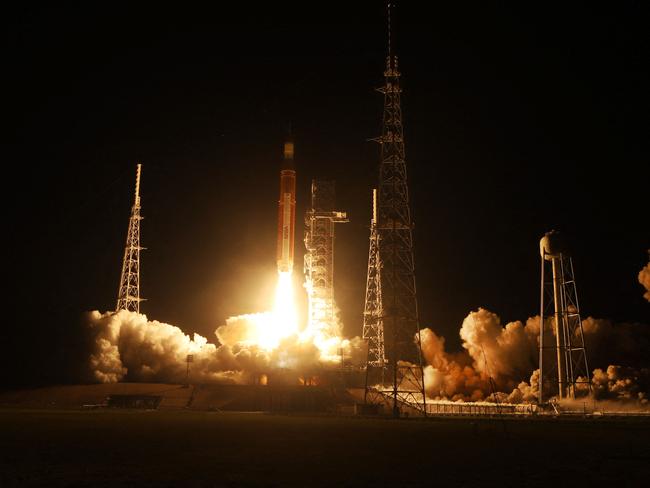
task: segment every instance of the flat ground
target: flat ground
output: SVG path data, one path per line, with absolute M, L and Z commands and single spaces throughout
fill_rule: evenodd
M 637 421 L 609 422 L 604 419 L 581 421 L 396 420 L 185 411 L 61 410 L 34 410 L 0 409 L 0 486 L 269 486 L 374 486 L 580 486 L 585 485 L 644 486 L 650 475 L 650 422 Z

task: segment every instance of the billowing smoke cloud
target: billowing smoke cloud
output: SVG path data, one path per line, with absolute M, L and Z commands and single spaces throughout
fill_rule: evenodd
M 637 369 L 626 367 L 610 365 L 604 370 L 599 368 L 594 371 L 592 377 L 592 386 L 594 390 L 594 396 L 598 399 L 635 400 L 643 404 L 648 404 L 648 393 L 650 390 L 650 369 L 645 368 Z
M 123 380 L 136 381 L 164 381 L 181 382 L 185 380 L 187 355 L 193 354 L 192 375 L 200 381 L 238 382 L 243 381 L 242 372 L 254 370 L 254 365 L 263 365 L 269 359 L 261 350 L 237 348 L 227 345 L 218 347 L 208 342 L 206 338 L 194 333 L 193 339 L 174 326 L 156 321 L 149 321 L 145 315 L 124 311 L 102 314 L 95 311 L 88 314 L 88 323 L 94 334 L 94 349 L 90 357 L 90 366 L 94 380 L 102 382 L 115 382 Z M 233 325 L 233 330 L 246 327 L 238 323 Z
M 646 300 L 650 301 L 650 249 L 649 252 L 649 262 L 639 273 L 638 277 L 639 283 L 645 287 L 646 291 L 644 295 Z
M 515 403 L 536 401 L 539 375 L 538 364 L 539 316 L 529 318 L 524 325 L 520 320 L 502 325 L 499 316 L 480 307 L 477 312 L 471 312 L 464 320 L 459 332 L 464 351 L 452 355 L 445 351 L 445 338 L 437 336 L 431 329 L 423 329 L 420 334 L 424 358 L 427 364 L 425 371 L 425 388 L 429 398 L 474 401 L 488 399 Z M 595 369 L 591 377 L 595 398 L 612 399 L 624 399 L 644 401 L 650 388 L 648 378 L 650 351 L 650 327 L 639 324 L 614 324 L 610 321 L 588 317 L 583 322 L 586 348 L 590 367 Z M 640 369 L 612 365 L 612 362 L 634 365 Z
M 489 378 L 485 375 L 481 375 L 472 367 L 471 360 L 465 352 L 454 355 L 446 353 L 444 345 L 445 339 L 436 335 L 433 331 L 427 328 L 420 331 L 422 348 L 424 359 L 428 365 L 424 369 L 425 388 L 427 396 L 434 398 L 449 398 L 453 400 L 467 400 L 476 401 L 484 398 L 485 392 L 489 390 Z
M 481 308 L 476 312 L 471 312 L 463 321 L 460 331 L 464 351 L 453 355 L 447 354 L 444 348 L 444 338 L 439 337 L 429 329 L 421 330 L 421 338 L 423 354 L 428 366 L 425 372 L 425 384 L 428 395 L 434 398 L 449 398 L 453 400 L 466 400 L 475 401 L 484 399 L 494 391 L 512 391 L 529 378 L 536 365 L 537 351 L 537 338 L 539 334 L 539 318 L 529 318 L 525 325 L 519 321 L 502 326 L 499 316 L 489 311 Z
M 539 317 L 528 319 L 525 325 L 521 321 L 511 322 L 502 327 L 500 319 L 497 315 L 484 309 L 480 309 L 476 312 L 470 313 L 464 320 L 460 330 L 460 336 L 463 340 L 463 347 L 467 350 L 473 361 L 474 368 L 478 371 L 492 376 L 501 382 L 517 380 L 527 376 L 536 364 L 537 340 L 539 333 Z
M 89 362 L 91 380 L 101 382 L 134 381 L 163 382 L 185 382 L 187 354 L 192 354 L 191 382 L 256 383 L 261 376 L 282 370 L 284 381 L 298 382 L 298 378 L 318 374 L 338 365 L 333 359 L 342 356 L 354 364 L 362 364 L 365 358 L 365 344 L 360 338 L 332 340 L 332 344 L 319 342 L 317 336 L 290 336 L 281 341 L 279 346 L 271 350 L 261 349 L 256 340 L 259 328 L 268 323 L 268 314 L 250 314 L 230 318 L 215 331 L 217 343 L 213 344 L 199 334 L 190 337 L 173 325 L 148 320 L 145 315 L 124 311 L 101 314 L 95 311 L 86 315 L 92 338 L 92 350 Z M 531 317 L 525 323 L 517 321 L 502 325 L 498 315 L 480 308 L 464 319 L 459 332 L 463 348 L 461 353 L 448 353 L 445 349 L 445 339 L 427 328 L 420 331 L 423 354 L 427 365 L 424 372 L 426 393 L 431 398 L 469 401 L 494 400 L 514 403 L 535 401 L 537 397 L 539 317 Z M 614 324 L 610 321 L 588 317 L 583 322 L 589 364 L 593 370 L 592 383 L 595 398 L 647 402 L 650 383 L 650 327 L 639 324 Z M 633 365 L 637 368 L 618 366 L 614 364 Z
M 145 315 L 127 311 L 113 312 L 102 314 L 96 311 L 87 314 L 87 322 L 91 331 L 93 348 L 89 363 L 91 380 L 101 382 L 133 381 L 184 382 L 186 377 L 186 357 L 193 354 L 193 361 L 190 366 L 192 381 L 199 382 L 234 383 L 253 383 L 262 375 L 278 369 L 291 371 L 295 378 L 287 378 L 286 371 L 283 378 L 297 381 L 299 377 L 333 366 L 332 361 L 322 357 L 321 351 L 313 342 L 301 340 L 295 335 L 284 339 L 277 348 L 267 351 L 256 345 L 253 339 L 258 327 L 266 320 L 265 314 L 250 314 L 230 318 L 215 331 L 219 344 L 213 344 L 199 334 L 189 336 L 176 326 L 156 321 L 149 321 Z M 348 357 L 358 357 L 361 344 L 358 339 L 340 341 L 339 348 Z

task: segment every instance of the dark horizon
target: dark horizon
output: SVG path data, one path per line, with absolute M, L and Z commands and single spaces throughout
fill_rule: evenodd
M 304 5 L 206 10 L 94 6 L 17 8 L 7 16 L 12 151 L 8 160 L 13 173 L 5 187 L 5 212 L 9 225 L 10 319 L 5 326 L 2 388 L 73 381 L 87 355 L 82 313 L 114 309 L 137 162 L 142 162 L 142 274 L 143 314 L 215 340 L 214 331 L 229 316 L 268 309 L 275 270 L 278 175 L 287 124 L 291 123 L 296 145 L 297 193 L 296 273 L 302 274 L 302 225 L 311 179 L 336 179 L 339 210 L 347 211 L 351 222 L 337 226 L 335 292 L 346 336 L 360 335 L 367 263 L 370 193 L 378 178 L 378 146 L 367 140 L 380 134 L 382 98 L 374 89 L 382 84 L 386 45 L 383 1 L 363 10 L 315 11 Z M 500 315 L 503 324 L 539 314 L 539 238 L 552 228 L 563 231 L 571 245 L 582 315 L 650 325 L 650 307 L 636 276 L 648 262 L 648 135 L 646 13 L 638 1 L 611 6 L 490 8 L 430 7 L 426 11 L 406 2 L 397 6 L 395 44 L 402 74 L 404 125 L 412 207 L 420 323 L 446 338 L 449 350 L 460 350 L 459 327 L 469 311 L 484 307 Z

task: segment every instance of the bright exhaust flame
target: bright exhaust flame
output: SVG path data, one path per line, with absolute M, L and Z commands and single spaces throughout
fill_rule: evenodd
M 218 329 L 218 334 L 225 335 L 229 329 L 228 324 L 245 323 L 244 327 L 233 335 L 237 337 L 236 342 L 247 347 L 258 347 L 269 353 L 276 353 L 295 346 L 304 347 L 313 346 L 318 353 L 319 360 L 325 363 L 340 363 L 342 351 L 350 352 L 351 347 L 358 348 L 358 344 L 351 345 L 350 341 L 341 337 L 340 325 L 334 316 L 328 317 L 323 316 L 320 320 L 311 320 L 302 326 L 299 321 L 293 283 L 292 272 L 278 272 L 274 307 L 272 311 L 238 316 L 228 319 L 226 327 Z M 313 299 L 309 307 L 319 307 L 322 300 Z
M 350 341 L 341 337 L 340 326 L 333 314 L 324 314 L 320 320 L 314 320 L 313 314 L 308 322 L 303 327 L 299 322 L 295 297 L 292 272 L 288 272 L 279 272 L 276 290 L 274 308 L 272 312 L 247 315 L 248 321 L 254 325 L 247 338 L 244 342 L 249 346 L 257 346 L 268 352 L 278 351 L 283 348 L 282 341 L 292 338 L 291 343 L 305 346 L 311 344 L 317 349 L 321 361 L 327 363 L 340 363 L 342 350 L 350 351 Z M 325 308 L 324 301 L 313 297 L 309 307 Z
M 274 310 L 269 314 L 264 314 L 267 320 L 263 320 L 258 323 L 257 334 L 258 336 L 256 341 L 259 346 L 267 350 L 272 350 L 278 347 L 282 339 L 298 334 L 298 321 L 293 288 L 292 275 L 291 271 L 287 272 L 279 272 L 275 299 Z

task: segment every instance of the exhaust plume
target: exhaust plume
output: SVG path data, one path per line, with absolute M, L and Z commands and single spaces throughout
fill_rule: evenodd
M 340 338 L 328 340 L 328 350 L 321 350 L 316 342 L 302 338 L 296 334 L 283 338 L 275 348 L 269 350 L 258 344 L 260 328 L 268 326 L 272 312 L 243 315 L 230 318 L 215 331 L 219 344 L 209 343 L 206 337 L 196 334 L 191 337 L 175 326 L 161 322 L 148 320 L 145 315 L 123 310 L 116 313 L 110 312 L 102 314 L 97 311 L 88 313 L 86 318 L 92 337 L 92 350 L 89 361 L 91 381 L 108 383 L 122 381 L 172 382 L 180 383 L 186 380 L 186 359 L 188 354 L 193 354 L 193 361 L 190 367 L 190 379 L 196 382 L 229 383 L 255 383 L 260 375 L 279 369 L 286 369 L 291 372 L 283 372 L 285 379 L 298 382 L 299 377 L 337 366 L 341 356 L 358 359 L 362 350 L 362 341 L 357 338 L 350 340 Z M 333 354 L 331 348 L 336 348 L 340 355 Z
M 436 335 L 431 329 L 421 329 L 420 336 L 424 360 L 427 364 L 424 371 L 426 394 L 433 399 L 445 399 L 466 401 L 495 400 L 513 403 L 536 401 L 539 376 L 538 363 L 538 352 L 540 321 L 539 316 L 531 317 L 524 323 L 517 321 L 502 325 L 499 316 L 480 307 L 477 312 L 470 312 L 463 322 L 459 331 L 462 341 L 463 352 L 452 354 L 445 352 L 445 339 Z M 614 324 L 610 321 L 589 317 L 582 321 L 589 366 L 595 369 L 592 375 L 592 384 L 595 398 L 610 399 L 627 399 L 645 403 L 650 389 L 649 373 L 650 369 L 650 327 L 640 324 Z M 624 368 L 615 363 L 630 365 Z
M 491 393 L 490 376 L 497 389 L 510 391 L 529 378 L 536 365 L 537 349 L 537 338 L 539 334 L 539 317 L 529 318 L 525 325 L 521 321 L 511 322 L 502 327 L 500 319 L 497 315 L 480 307 L 477 312 L 472 312 L 465 318 L 459 331 L 464 351 L 453 356 L 444 351 L 444 338 L 439 337 L 429 329 L 422 329 L 421 334 L 422 349 L 425 361 L 429 364 L 425 372 L 425 388 L 428 394 L 434 398 L 446 398 L 475 401 L 484 399 Z

